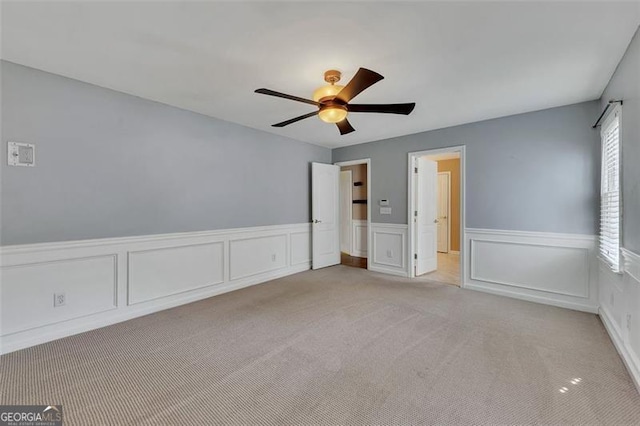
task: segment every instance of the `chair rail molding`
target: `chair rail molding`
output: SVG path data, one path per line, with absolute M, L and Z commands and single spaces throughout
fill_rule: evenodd
M 465 288 L 476 290 L 593 313 L 597 312 L 598 304 L 596 250 L 596 237 L 592 235 L 466 228 L 465 249 L 467 251 L 464 284 Z
M 621 252 L 624 263 L 624 272 L 634 279 L 636 283 L 640 283 L 640 255 L 633 252 L 625 248 L 621 248 Z
M 307 223 L 253 227 L 208 231 L 9 246 L 0 247 L 1 300 L 0 333 L 0 353 L 5 353 L 112 324 L 310 269 L 311 259 L 311 225 Z M 54 294 L 65 293 L 65 305 L 54 307 Z

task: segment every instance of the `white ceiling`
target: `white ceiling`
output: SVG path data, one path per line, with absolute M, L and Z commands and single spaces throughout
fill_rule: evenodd
M 640 21 L 640 2 L 515 2 L 339 3 L 329 2 L 276 3 L 271 1 L 252 3 L 174 2 L 23 2 L 2 3 L 2 58 L 7 60 L 296 139 L 330 147 L 343 146 L 599 98 Z M 343 70 L 345 83 L 361 65 L 379 72 L 386 78 L 357 97 L 357 103 L 417 102 L 412 115 L 351 114 L 349 118 L 357 132 L 341 137 L 336 128 L 314 117 L 278 130 L 270 125 L 314 110 L 312 106 L 252 93 L 257 88 L 264 87 L 308 98 L 323 83 L 322 74 L 328 68 Z

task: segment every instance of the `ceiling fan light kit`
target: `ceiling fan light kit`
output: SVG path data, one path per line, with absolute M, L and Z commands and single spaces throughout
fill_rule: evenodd
M 320 110 L 318 114 L 321 120 L 327 123 L 337 123 L 347 118 L 348 112 L 345 106 L 339 105 L 328 105 L 320 107 Z
M 353 98 L 366 89 L 384 78 L 381 74 L 361 67 L 356 74 L 346 86 L 336 85 L 341 77 L 341 72 L 337 70 L 329 70 L 324 73 L 324 79 L 329 84 L 316 89 L 312 95 L 313 100 L 302 98 L 263 88 L 257 89 L 256 93 L 283 98 L 317 106 L 318 110 L 271 126 L 275 127 L 283 127 L 301 120 L 317 115 L 324 122 L 336 124 L 342 136 L 355 131 L 347 119 L 348 112 L 375 113 L 387 113 L 407 115 L 413 111 L 416 103 L 394 104 L 348 104 Z

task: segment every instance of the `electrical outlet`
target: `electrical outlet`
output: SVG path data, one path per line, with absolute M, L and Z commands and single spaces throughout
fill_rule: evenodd
M 33 167 L 35 164 L 35 146 L 32 144 L 16 142 L 8 142 L 8 158 L 8 165 L 13 166 L 22 166 Z
M 630 331 L 631 327 L 631 314 L 627 314 L 627 327 Z
M 277 261 L 276 260 L 276 254 L 272 254 L 272 255 L 271 257 L 273 262 Z
M 393 253 L 392 250 L 388 249 L 390 250 L 387 250 L 387 254 L 386 252 L 388 258 L 392 258 L 393 257 Z
M 66 304 L 66 297 L 65 293 L 54 293 L 54 307 L 58 307 L 63 306 Z

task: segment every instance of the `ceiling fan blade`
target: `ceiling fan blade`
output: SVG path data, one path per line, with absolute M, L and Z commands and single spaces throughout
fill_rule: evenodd
M 360 68 L 348 84 L 337 94 L 335 99 L 337 99 L 345 103 L 347 103 L 361 92 L 384 78 L 383 76 L 375 72 L 365 68 Z
M 254 91 L 257 93 L 287 99 L 305 103 L 317 106 L 321 106 L 321 104 L 312 100 L 301 98 L 296 96 L 290 95 L 264 88 L 261 88 Z
M 351 125 L 349 121 L 345 118 L 345 119 L 341 121 L 336 123 L 336 124 L 339 129 L 341 135 L 344 135 L 355 131 L 355 130 Z
M 272 125 L 272 127 L 283 127 L 301 120 L 317 115 L 319 112 L 319 110 L 300 116 L 275 124 Z
M 386 113 L 408 115 L 412 112 L 415 106 L 415 103 L 405 103 L 401 104 L 348 104 L 347 108 L 349 112 L 381 113 Z

